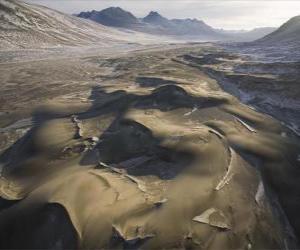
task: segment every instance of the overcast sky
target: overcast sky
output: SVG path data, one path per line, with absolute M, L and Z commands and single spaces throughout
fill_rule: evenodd
M 77 13 L 81 11 L 94 10 L 100 10 L 112 6 L 119 6 L 131 12 L 138 17 L 142 17 L 152 10 L 156 10 L 161 14 L 169 18 L 197 18 L 216 28 L 233 29 L 251 29 L 257 27 L 275 27 L 279 26 L 293 16 L 300 15 L 300 0 L 288 1 L 262 1 L 250 0 L 246 1 L 238 0 L 233 1 L 229 0 L 25 0 L 28 2 L 36 3 L 68 13 Z

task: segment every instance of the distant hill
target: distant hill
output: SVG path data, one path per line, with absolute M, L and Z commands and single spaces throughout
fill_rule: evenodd
M 292 18 L 276 30 L 270 34 L 257 41 L 258 43 L 269 44 L 285 43 L 286 44 L 300 44 L 300 16 L 297 16 Z
M 111 7 L 100 11 L 96 11 L 94 10 L 90 12 L 82 12 L 77 16 L 84 18 L 89 19 L 104 25 L 108 26 L 123 27 L 127 27 L 131 25 L 139 23 L 139 20 L 133 15 L 129 12 L 125 11 L 122 9 L 118 7 Z
M 86 18 L 97 22 L 104 25 L 125 28 L 142 32 L 147 33 L 162 35 L 177 36 L 196 36 L 201 37 L 205 39 L 217 40 L 221 40 L 225 39 L 228 35 L 216 32 L 213 28 L 206 24 L 202 21 L 195 19 L 168 19 L 159 14 L 158 12 L 152 11 L 145 17 L 140 19 L 136 18 L 133 14 L 118 7 L 111 7 L 100 11 L 82 12 L 76 16 Z
M 194 40 L 200 39 L 214 41 L 252 41 L 261 38 L 275 30 L 275 28 L 260 28 L 249 31 L 230 31 L 215 29 L 201 20 L 188 18 L 184 19 L 169 19 L 161 15 L 155 11 L 151 11 L 145 18 L 136 18 L 133 14 L 118 7 L 112 7 L 99 11 L 82 12 L 76 16 L 92 20 L 104 25 L 124 28 L 141 32 L 159 35 L 175 36 L 178 38 L 184 38 Z
M 237 31 L 231 31 L 221 30 L 219 31 L 229 35 L 230 35 L 231 39 L 235 41 L 242 42 L 251 42 L 261 38 L 275 31 L 278 28 L 272 27 L 263 27 L 261 28 L 257 28 L 247 31 L 243 30 Z
M 109 44 L 131 42 L 135 42 L 139 39 L 136 39 L 134 32 L 130 34 L 98 24 L 94 22 L 66 14 L 41 6 L 13 0 L 0 0 L 0 49 L 5 50 L 13 48 L 37 48 L 59 46 L 65 45 L 70 46 L 93 44 L 101 45 L 105 46 Z M 124 20 L 124 16 L 120 16 L 120 20 Z M 127 15 L 128 19 L 131 15 Z

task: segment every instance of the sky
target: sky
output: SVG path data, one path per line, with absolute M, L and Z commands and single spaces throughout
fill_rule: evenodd
M 119 7 L 131 12 L 138 17 L 144 17 L 151 10 L 157 11 L 162 15 L 168 18 L 196 18 L 204 21 L 215 28 L 221 28 L 233 30 L 246 29 L 252 29 L 258 27 L 278 27 L 290 18 L 294 16 L 300 15 L 300 0 L 288 1 L 274 0 L 267 0 L 263 1 L 255 0 L 250 0 L 246 1 L 240 0 L 155 0 L 25 0 L 28 2 L 40 4 L 67 13 L 72 14 L 94 9 L 99 10 L 112 6 Z

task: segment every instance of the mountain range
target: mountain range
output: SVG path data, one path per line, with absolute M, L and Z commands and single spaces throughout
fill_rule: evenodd
M 77 15 L 79 17 L 92 20 L 98 23 L 108 26 L 119 27 L 142 32 L 159 35 L 166 35 L 180 37 L 192 37 L 207 40 L 217 40 L 226 41 L 230 40 L 239 41 L 252 41 L 261 38 L 275 30 L 275 28 L 259 28 L 248 32 L 244 31 L 226 31 L 213 28 L 201 20 L 188 18 L 184 19 L 169 19 L 164 17 L 155 11 L 151 11 L 145 18 L 136 18 L 133 14 L 118 7 L 110 7 L 100 11 L 95 10 L 88 12 L 82 12 Z
M 169 19 L 164 17 L 157 12 L 151 11 L 145 18 L 137 18 L 133 14 L 118 7 L 111 7 L 100 11 L 82 12 L 76 16 L 66 14 L 41 6 L 27 3 L 15 0 L 0 0 L 0 50 L 6 50 L 17 48 L 35 48 L 59 46 L 71 46 L 96 44 L 105 46 L 109 45 L 141 42 L 150 43 L 161 40 L 167 41 L 178 41 L 183 38 L 186 41 L 202 40 L 207 41 L 255 41 L 258 45 L 300 43 L 300 16 L 296 16 L 285 23 L 278 29 L 270 28 L 260 28 L 249 31 L 230 31 L 215 29 L 204 22 L 196 19 Z M 173 39 L 168 40 L 168 37 Z

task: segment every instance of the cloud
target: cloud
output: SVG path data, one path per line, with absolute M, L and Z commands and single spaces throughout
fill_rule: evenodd
M 217 28 L 234 29 L 251 29 L 256 27 L 279 26 L 290 18 L 300 14 L 300 1 L 260 1 L 250 0 L 246 1 L 230 0 L 146 0 L 27 0 L 27 2 L 36 3 L 68 13 L 77 13 L 81 11 L 92 10 L 92 9 L 99 10 L 112 6 L 118 6 L 130 11 L 135 15 L 139 17 L 145 16 L 149 11 L 154 10 L 169 18 L 197 18 L 203 20 L 210 25 Z

